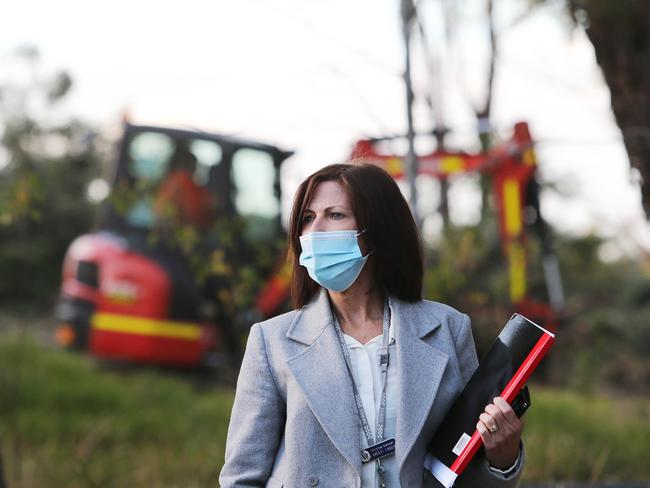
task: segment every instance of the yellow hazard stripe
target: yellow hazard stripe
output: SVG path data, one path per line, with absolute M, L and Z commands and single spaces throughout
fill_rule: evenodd
M 201 336 L 202 331 L 200 326 L 192 323 L 167 321 L 143 318 L 105 313 L 95 313 L 92 319 L 92 325 L 94 329 L 106 331 L 151 336 L 189 340 L 198 340 Z
M 505 218 L 506 235 L 511 236 L 516 236 L 520 234 L 522 226 L 521 204 L 519 182 L 515 179 L 506 179 L 504 182 L 503 191 Z
M 524 297 L 526 293 L 526 257 L 525 250 L 522 244 L 518 242 L 510 242 L 507 246 L 507 252 L 509 271 L 509 292 L 511 300 L 514 302 L 518 301 Z
M 400 158 L 393 157 L 388 159 L 387 158 L 385 170 L 392 176 L 404 172 L 404 167 L 403 163 Z
M 536 158 L 533 149 L 529 148 L 523 152 L 522 159 L 525 165 L 533 166 L 536 165 Z
M 448 157 L 443 157 L 440 166 L 440 171 L 444 174 L 450 174 L 459 172 L 465 170 L 465 162 L 463 158 L 455 156 L 446 156 Z

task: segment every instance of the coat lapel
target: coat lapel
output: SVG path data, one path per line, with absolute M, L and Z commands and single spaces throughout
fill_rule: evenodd
M 288 360 L 288 365 L 300 387 L 310 408 L 333 444 L 350 464 L 361 474 L 360 443 L 360 428 L 353 393 L 351 379 L 348 373 L 332 321 L 332 317 L 327 293 L 322 291 L 318 297 L 301 311 L 287 333 L 288 338 L 303 344 L 308 347 Z
M 400 471 L 405 460 L 412 448 L 430 412 L 448 361 L 448 355 L 422 340 L 441 325 L 438 319 L 422 313 L 420 305 L 391 300 L 392 323 L 395 328 L 396 348 L 398 371 L 398 382 L 397 389 L 399 401 L 396 416 L 396 460 Z

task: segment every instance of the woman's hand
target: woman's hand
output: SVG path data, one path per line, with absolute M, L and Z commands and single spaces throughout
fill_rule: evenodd
M 495 397 L 492 404 L 487 405 L 484 412 L 480 416 L 476 427 L 480 434 L 485 447 L 486 457 L 492 467 L 505 470 L 513 466 L 518 456 L 523 423 L 516 415 L 510 405 L 502 397 Z

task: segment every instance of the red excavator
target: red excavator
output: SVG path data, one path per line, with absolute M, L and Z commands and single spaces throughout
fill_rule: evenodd
M 280 166 L 292 153 L 267 144 L 198 131 L 126 124 L 120 144 L 109 197 L 103 209 L 100 230 L 78 237 L 70 246 L 64 259 L 61 291 L 56 310 L 58 322 L 57 340 L 66 346 L 87 351 L 100 358 L 189 367 L 239 360 L 238 347 L 246 330 L 236 325 L 278 313 L 287 297 L 287 280 L 284 263 L 284 231 L 281 225 L 280 196 Z

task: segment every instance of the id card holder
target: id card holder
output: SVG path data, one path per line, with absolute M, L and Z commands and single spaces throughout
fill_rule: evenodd
M 394 453 L 395 449 L 395 438 L 390 438 L 361 450 L 361 455 L 362 463 L 367 463 L 379 459 L 383 458 L 390 455 Z

